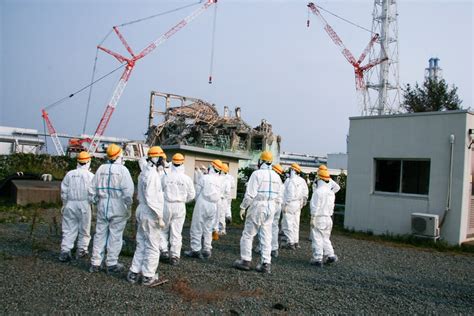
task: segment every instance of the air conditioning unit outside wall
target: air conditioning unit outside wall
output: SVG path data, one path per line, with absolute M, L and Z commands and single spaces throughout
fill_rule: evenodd
M 411 222 L 412 234 L 426 237 L 435 238 L 439 237 L 439 216 L 437 215 L 421 213 L 411 213 Z

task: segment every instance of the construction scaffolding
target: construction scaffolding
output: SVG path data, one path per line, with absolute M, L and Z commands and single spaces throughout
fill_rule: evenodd
M 198 99 L 167 93 L 152 91 L 150 101 L 149 120 L 147 138 L 147 144 L 151 146 L 156 145 L 188 145 L 225 151 L 242 152 L 247 153 L 275 148 L 275 142 L 278 153 L 280 147 L 281 137 L 273 134 L 271 125 L 264 119 L 258 127 L 253 128 L 242 120 L 240 107 L 235 108 L 235 115 L 230 115 L 229 107 L 224 107 L 224 115 L 220 116 L 214 104 Z M 164 102 L 164 106 L 155 105 L 158 96 Z M 178 105 L 172 106 L 172 102 Z

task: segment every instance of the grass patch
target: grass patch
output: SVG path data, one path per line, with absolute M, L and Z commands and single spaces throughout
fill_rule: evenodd
M 441 252 L 474 253 L 474 246 L 465 244 L 458 246 L 453 246 L 442 240 L 435 241 L 418 237 L 411 235 L 398 235 L 390 234 L 374 235 L 372 231 L 367 232 L 363 232 L 346 229 L 340 226 L 335 226 L 333 231 L 340 235 L 346 236 L 355 239 L 379 242 L 385 243 L 389 243 L 393 246 L 399 245 L 400 246 L 405 246 L 429 249 Z

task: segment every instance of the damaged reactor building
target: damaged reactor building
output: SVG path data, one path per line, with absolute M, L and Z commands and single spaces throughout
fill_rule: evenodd
M 158 145 L 168 149 L 194 148 L 202 152 L 202 149 L 206 149 L 208 153 L 224 154 L 239 157 L 239 167 L 255 166 L 257 162 L 259 153 L 263 150 L 269 150 L 273 152 L 276 161 L 278 161 L 280 150 L 281 137 L 273 133 L 271 125 L 266 120 L 262 120 L 260 125 L 254 128 L 242 120 L 240 107 L 235 108 L 235 114 L 231 114 L 228 107 L 224 107 L 224 113 L 221 117 L 214 105 L 199 99 L 182 96 L 174 94 L 151 91 L 147 140 L 149 146 Z

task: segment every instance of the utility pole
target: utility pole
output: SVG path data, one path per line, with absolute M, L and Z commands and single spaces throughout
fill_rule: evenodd
M 374 45 L 371 50 L 369 56 L 369 62 L 376 59 L 380 60 L 387 56 L 388 59 L 369 70 L 366 77 L 368 91 L 368 99 L 367 106 L 363 111 L 362 115 L 381 115 L 398 113 L 400 109 L 399 59 L 398 46 L 398 17 L 396 0 L 374 0 L 372 28 L 372 32 L 380 35 L 377 41 L 378 45 Z

